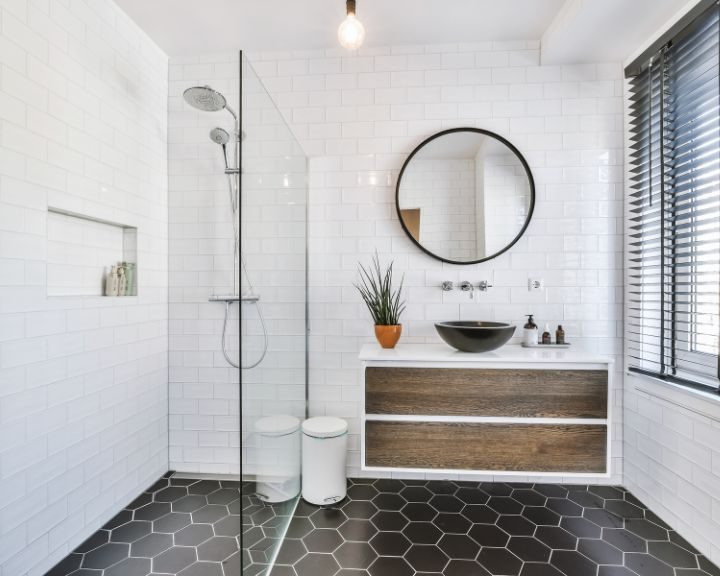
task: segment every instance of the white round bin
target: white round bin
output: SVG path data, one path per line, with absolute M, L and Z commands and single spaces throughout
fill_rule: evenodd
M 303 499 L 312 504 L 323 506 L 333 504 L 344 499 L 347 491 L 346 480 L 346 458 L 348 425 L 344 420 L 334 417 L 316 417 L 304 421 L 302 425 L 303 434 L 302 439 L 302 495 Z
M 256 494 L 259 499 L 272 503 L 284 502 L 297 496 L 300 491 L 300 469 L 301 463 L 300 448 L 300 419 L 287 415 L 277 415 L 260 418 L 255 424 L 255 428 L 258 438 L 258 471 L 256 481 Z

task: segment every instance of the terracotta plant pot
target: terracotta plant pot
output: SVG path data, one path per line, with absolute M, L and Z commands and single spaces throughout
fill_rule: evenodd
M 402 325 L 375 325 L 375 335 L 382 348 L 390 349 L 395 347 L 401 335 L 402 329 Z

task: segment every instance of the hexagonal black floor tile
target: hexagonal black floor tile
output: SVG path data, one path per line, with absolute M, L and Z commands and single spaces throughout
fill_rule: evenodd
M 175 533 L 187 526 L 191 523 L 191 515 L 188 513 L 181 513 L 173 512 L 166 515 L 153 522 L 153 531 L 160 533 Z
M 610 544 L 602 540 L 588 539 L 579 539 L 577 550 L 584 555 L 598 564 L 617 565 L 622 565 L 623 561 L 623 556 L 621 551 Z
M 340 567 L 332 555 L 328 554 L 313 553 L 311 552 L 305 556 L 293 566 L 298 576 L 334 576 Z
M 369 567 L 373 563 L 377 557 L 377 553 L 368 543 L 362 542 L 345 542 L 332 554 L 342 568 L 364 569 Z
M 414 570 L 410 566 L 403 558 L 383 556 L 378 558 L 368 569 L 369 574 L 372 576 L 413 576 Z M 300 574 L 297 576 L 305 576 Z
M 196 546 L 214 536 L 214 534 L 211 526 L 204 524 L 193 524 L 182 529 L 175 534 L 175 543 L 180 546 Z
M 407 518 L 399 512 L 394 512 L 380 511 L 369 520 L 380 530 L 391 531 L 400 531 L 410 522 Z
M 379 532 L 370 539 L 369 543 L 379 555 L 388 556 L 403 556 L 411 546 L 411 542 L 402 534 L 397 532 Z
M 339 527 L 338 531 L 346 541 L 357 541 L 368 542 L 378 531 L 376 527 L 368 520 L 358 519 L 349 519 Z
M 321 508 L 309 516 L 310 520 L 316 528 L 338 528 L 348 519 L 342 510 L 335 508 Z
M 151 533 L 131 545 L 130 554 L 135 557 L 142 557 L 151 558 L 156 556 L 173 546 L 173 537 L 169 534 L 163 534 Z
M 418 486 L 410 486 L 402 490 L 400 494 L 403 498 L 409 502 L 428 502 L 432 498 L 433 494 L 427 488 Z
M 521 571 L 520 576 L 566 576 L 553 566 L 546 563 L 525 563 Z
M 313 530 L 315 528 L 307 517 L 295 516 L 290 522 L 287 529 L 286 537 L 291 538 L 302 538 Z
M 207 505 L 207 500 L 205 496 L 197 495 L 189 495 L 172 502 L 172 511 L 189 513 L 199 509 Z
M 401 492 L 405 487 L 405 486 L 401 480 L 393 479 L 377 479 L 373 484 L 376 489 L 380 492 L 385 492 L 393 494 L 397 494 Z
M 667 530 L 645 519 L 628 519 L 625 523 L 625 529 L 647 540 L 667 540 L 669 539 Z
M 560 526 L 568 532 L 580 538 L 599 538 L 601 534 L 601 530 L 599 526 L 582 517 L 564 517 L 561 521 Z
M 471 560 L 451 560 L 448 564 L 443 572 L 443 576 L 492 576 L 476 562 Z
M 109 543 L 101 546 L 84 555 L 82 566 L 83 568 L 98 569 L 103 569 L 113 565 L 125 558 L 129 556 L 130 544 L 122 543 Z
M 510 538 L 508 534 L 496 526 L 494 525 L 480 524 L 476 524 L 469 530 L 469 536 L 479 544 L 482 546 L 495 547 L 502 547 L 506 546 Z
M 551 526 L 539 526 L 535 533 L 535 537 L 552 549 L 567 550 L 575 550 L 577 543 L 577 538 L 562 528 Z
M 497 526 L 499 527 L 512 536 L 528 536 L 533 534 L 536 527 L 534 523 L 521 516 L 506 515 L 508 516 L 501 516 L 497 522 Z
M 278 553 L 276 560 L 276 564 L 288 565 L 292 565 L 305 555 L 307 551 L 301 540 L 297 539 L 292 539 L 286 538 L 283 542 Z
M 401 511 L 402 514 L 412 521 L 432 521 L 437 515 L 439 512 L 426 503 L 416 503 L 412 502 L 405 505 Z
M 521 515 L 537 525 L 557 526 L 560 522 L 560 515 L 553 511 L 543 506 L 539 507 L 531 506 L 526 506 Z
M 564 550 L 554 550 L 551 556 L 550 563 L 566 574 L 595 574 L 597 571 L 597 564 L 585 556 L 576 551 Z
M 499 518 L 499 514 L 486 505 L 466 505 L 460 514 L 474 523 L 479 523 L 492 524 Z
M 412 522 L 403 529 L 403 533 L 413 544 L 436 544 L 444 533 L 432 523 L 428 522 Z
M 223 576 L 223 570 L 220 564 L 217 563 L 205 562 L 200 561 L 192 564 L 180 572 L 177 576 Z
M 140 520 L 153 521 L 167 514 L 171 511 L 171 507 L 170 503 L 162 502 L 153 502 L 142 507 L 136 510 L 134 514 L 135 520 Z
M 535 538 L 527 536 L 512 536 L 508 544 L 507 548 L 523 561 L 528 562 L 537 562 L 546 563 L 550 560 L 551 549 L 547 546 Z
M 229 514 L 225 506 L 215 505 L 208 505 L 193 512 L 192 513 L 192 521 L 195 523 L 213 523 Z
M 526 506 L 544 506 L 547 499 L 547 497 L 531 489 L 517 489 L 512 491 L 511 497 L 515 500 Z
M 375 487 L 371 484 L 356 484 L 349 487 L 347 491 L 347 496 L 353 500 L 372 500 L 379 493 Z
M 460 512 L 464 506 L 464 502 L 452 495 L 436 495 L 428 502 L 432 507 L 439 512 L 456 513 Z
M 451 534 L 444 534 L 437 545 L 442 550 L 451 558 L 456 559 L 463 559 L 474 560 L 477 556 L 480 550 L 480 545 L 476 543 L 473 539 L 465 535 Z
M 104 576 L 147 576 L 151 570 L 151 560 L 146 558 L 128 558 L 108 569 L 105 569 Z
M 625 566 L 631 569 L 641 576 L 673 576 L 674 572 L 672 568 L 660 560 L 648 554 L 634 553 L 627 553 L 625 556 Z
M 371 501 L 351 500 L 342 507 L 342 510 L 348 518 L 361 519 L 369 519 L 375 515 L 378 511 L 378 509 Z
M 219 481 L 211 480 L 202 480 L 193 484 L 188 487 L 188 493 L 190 494 L 207 495 L 221 488 Z
M 233 538 L 216 536 L 210 539 L 197 547 L 197 556 L 199 560 L 205 561 L 220 562 L 226 559 L 238 550 L 237 541 Z
M 195 548 L 174 546 L 153 559 L 152 566 L 154 572 L 171 574 L 179 572 L 197 560 Z
M 154 495 L 154 500 L 158 502 L 172 502 L 180 499 L 188 494 L 187 488 L 181 487 L 172 487 L 172 486 L 162 490 L 158 492 Z
M 404 556 L 408 563 L 417 571 L 432 572 L 441 572 L 449 561 L 449 557 L 441 550 L 437 546 L 429 545 L 415 545 L 414 543 Z
M 477 559 L 480 564 L 493 575 L 501 576 L 517 576 L 520 572 L 522 565 L 522 561 L 504 548 L 497 548 L 483 547 Z
M 109 538 L 110 532 L 105 530 L 99 530 L 92 535 L 88 538 L 79 546 L 73 552 L 80 553 L 85 553 L 90 551 L 108 542 Z
M 466 534 L 472 525 L 472 522 L 465 517 L 459 514 L 445 513 L 441 513 L 432 521 L 443 533 Z
M 660 560 L 676 568 L 697 568 L 697 560 L 695 555 L 687 550 L 671 542 L 660 541 L 662 542 L 652 541 L 648 543 L 648 553 L 656 557 Z
M 329 553 L 334 551 L 343 543 L 343 539 L 336 529 L 316 529 L 308 534 L 302 539 L 305 546 L 310 552 Z
M 466 504 L 485 504 L 489 500 L 489 496 L 482 491 L 476 488 L 460 488 L 455 495 L 459 499 Z
M 398 494 L 381 493 L 372 499 L 373 504 L 380 510 L 393 511 L 398 511 L 408 502 Z
M 617 548 L 624 552 L 637 552 L 642 553 L 647 552 L 647 544 L 645 540 L 634 534 L 624 529 L 614 529 L 604 528 L 602 531 L 602 538 Z

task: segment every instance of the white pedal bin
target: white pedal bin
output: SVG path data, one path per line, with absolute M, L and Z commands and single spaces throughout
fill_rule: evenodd
M 301 470 L 300 443 L 300 419 L 289 415 L 277 415 L 260 418 L 256 421 L 255 428 L 258 438 L 258 472 L 256 480 L 256 494 L 261 500 L 272 503 L 284 502 L 297 496 L 300 492 L 300 474 Z
M 333 504 L 344 499 L 347 491 L 346 478 L 346 458 L 348 425 L 344 420 L 334 417 L 315 417 L 304 421 L 302 425 L 302 495 L 303 499 L 312 504 L 323 506 Z

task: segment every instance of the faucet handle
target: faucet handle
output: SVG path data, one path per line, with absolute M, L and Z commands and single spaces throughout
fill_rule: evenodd
M 478 286 L 479 290 L 483 291 L 487 291 L 488 288 L 493 287 L 493 285 L 488 283 L 488 281 L 484 280 L 480 282 Z
M 443 291 L 451 291 L 454 289 L 454 285 L 452 281 L 446 281 L 442 282 L 441 287 Z

